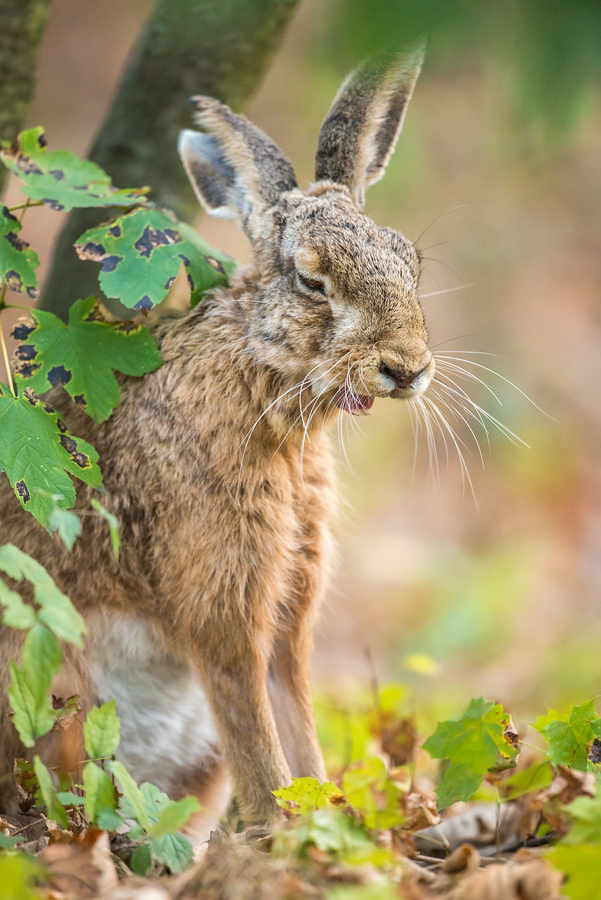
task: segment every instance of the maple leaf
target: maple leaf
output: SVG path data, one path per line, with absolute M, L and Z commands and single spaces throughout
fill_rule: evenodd
M 496 705 L 481 698 L 472 699 L 461 719 L 441 722 L 435 733 L 427 739 L 423 746 L 433 757 L 450 761 L 437 789 L 441 809 L 458 800 L 468 800 L 478 787 L 485 773 L 493 767 L 498 767 L 499 759 L 504 763 L 514 759 L 518 752 L 505 738 L 504 733 L 510 718 L 501 705 Z
M 546 715 L 538 718 L 534 728 L 542 734 L 548 742 L 547 755 L 554 766 L 562 765 L 583 771 L 587 770 L 588 745 L 596 737 L 601 737 L 601 719 L 596 716 L 593 699 L 571 709 L 568 715 L 551 710 Z
M 157 345 L 145 327 L 129 322 L 108 322 L 99 317 L 97 310 L 98 302 L 95 297 L 75 301 L 69 311 L 68 325 L 51 313 L 37 310 L 14 327 L 12 336 L 22 341 L 16 351 L 16 381 L 40 394 L 61 383 L 72 398 L 97 422 L 105 421 L 120 402 L 120 392 L 114 371 L 138 377 L 159 367 L 162 361 Z

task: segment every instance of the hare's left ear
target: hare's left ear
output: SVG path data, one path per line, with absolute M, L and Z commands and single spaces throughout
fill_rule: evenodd
M 316 180 L 329 180 L 348 187 L 358 208 L 363 209 L 366 188 L 381 178 L 399 135 L 407 108 L 423 61 L 424 49 L 422 45 L 412 50 L 384 60 L 368 60 L 350 75 L 341 87 L 321 128 L 316 157 Z
M 226 106 L 213 98 L 198 96 L 191 100 L 197 112 L 196 119 L 203 132 L 185 130 L 180 133 L 179 151 L 182 162 L 199 199 L 208 212 L 219 217 L 238 219 L 252 241 L 260 227 L 260 215 L 278 200 L 281 193 L 297 186 L 292 165 L 283 153 L 263 132 L 242 115 L 235 114 Z

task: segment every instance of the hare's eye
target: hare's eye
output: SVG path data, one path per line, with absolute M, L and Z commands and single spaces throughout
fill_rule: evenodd
M 325 295 L 325 288 L 324 284 L 320 280 L 306 277 L 300 273 L 298 273 L 298 277 L 301 284 L 308 290 L 313 292 L 317 292 Z

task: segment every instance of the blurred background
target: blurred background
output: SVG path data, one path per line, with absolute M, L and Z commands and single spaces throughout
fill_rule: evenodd
M 593 2 L 468 4 L 429 0 L 414 10 L 399 0 L 303 0 L 267 77 L 246 111 L 291 157 L 302 188 L 311 180 L 318 128 L 343 77 L 370 50 L 429 31 L 429 49 L 401 137 L 385 178 L 368 192 L 367 211 L 380 225 L 392 226 L 417 241 L 425 256 L 421 291 L 432 343 L 448 365 L 440 382 L 483 408 L 454 414 L 444 405 L 449 393 L 434 397 L 457 437 L 433 423 L 434 450 L 423 426 L 415 434 L 406 405 L 379 399 L 368 418 L 345 420 L 339 468 L 342 501 L 335 572 L 316 638 L 314 677 L 326 720 L 331 697 L 344 709 L 345 698 L 377 680 L 406 682 L 432 716 L 458 713 L 475 694 L 506 703 L 518 720 L 597 695 L 601 687 L 601 305 L 601 139 L 599 95 L 593 72 L 601 57 L 601 16 Z M 51 149 L 68 148 L 84 155 L 103 118 L 134 39 L 152 6 L 145 0 L 96 0 L 93 9 L 79 0 L 54 0 L 39 56 L 38 87 L 27 125 L 44 124 Z M 40 254 L 42 280 L 63 215 L 42 208 L 28 213 L 22 234 Z M 249 260 L 249 247 L 235 225 L 199 216 L 200 232 L 241 261 Z M 4 203 L 18 203 L 18 186 L 11 180 Z

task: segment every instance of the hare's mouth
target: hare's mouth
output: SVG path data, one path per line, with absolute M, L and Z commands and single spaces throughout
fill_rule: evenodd
M 348 413 L 355 415 L 367 415 L 374 401 L 374 396 L 362 395 L 356 393 L 351 389 L 343 387 L 336 394 L 334 401 L 339 408 Z

